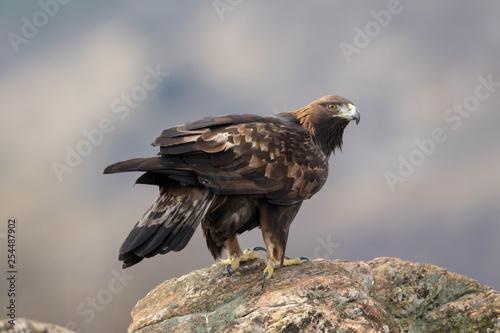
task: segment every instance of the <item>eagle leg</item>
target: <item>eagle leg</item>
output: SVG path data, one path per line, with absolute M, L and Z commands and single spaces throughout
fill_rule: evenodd
M 224 243 L 224 247 L 228 255 L 228 259 L 222 260 L 221 259 L 221 263 L 226 265 L 225 269 L 230 277 L 239 267 L 241 262 L 242 262 L 259 258 L 259 254 L 257 251 L 248 249 L 242 252 L 237 238 L 236 236 L 233 236 Z
M 296 259 L 292 260 L 285 256 L 286 247 L 290 224 L 301 206 L 301 202 L 290 206 L 280 206 L 261 202 L 260 209 L 261 214 L 260 219 L 261 224 L 260 225 L 264 242 L 267 250 L 267 265 L 263 272 L 262 289 L 264 289 L 265 283 L 273 274 L 275 266 L 285 266 L 302 263 L 302 259 Z
M 274 268 L 281 265 L 284 260 L 284 250 L 286 246 L 286 238 L 284 244 L 278 244 L 278 242 L 272 242 L 268 234 L 263 230 L 264 241 L 266 245 L 267 249 L 267 263 L 266 267 L 263 272 L 262 289 L 264 289 L 265 283 L 272 276 L 274 272 Z

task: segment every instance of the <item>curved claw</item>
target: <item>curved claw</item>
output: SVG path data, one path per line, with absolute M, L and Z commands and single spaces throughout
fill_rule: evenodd
M 269 276 L 269 272 L 267 271 L 265 271 L 263 277 L 262 286 L 262 290 L 264 290 L 265 282 L 268 276 Z
M 301 259 L 303 261 L 308 261 L 310 260 L 306 257 L 299 257 L 299 259 Z
M 256 247 L 255 248 L 254 246 L 253 251 L 262 251 L 260 250 L 267 252 L 266 248 L 265 248 L 258 246 Z
M 232 276 L 231 269 L 232 269 L 232 265 L 231 264 L 227 264 L 229 265 L 226 265 L 225 269 L 229 276 Z

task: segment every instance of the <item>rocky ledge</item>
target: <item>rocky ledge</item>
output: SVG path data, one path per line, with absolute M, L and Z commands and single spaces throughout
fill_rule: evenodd
M 0 321 L 0 333 L 76 333 L 72 331 L 54 324 L 41 322 L 24 318 L 19 318 L 15 320 L 15 325 L 13 325 L 6 319 Z
M 208 268 L 194 271 L 184 276 L 166 281 L 155 288 L 143 299 L 138 302 L 132 313 L 133 321 L 128 332 L 355 332 L 500 332 L 500 293 L 471 279 L 429 264 L 417 263 L 391 258 L 378 258 L 368 262 L 356 262 L 317 260 L 300 265 L 276 269 L 272 278 L 266 282 L 265 290 L 261 289 L 262 272 L 265 266 L 261 259 L 246 263 L 231 277 L 225 275 L 223 265 L 215 264 Z

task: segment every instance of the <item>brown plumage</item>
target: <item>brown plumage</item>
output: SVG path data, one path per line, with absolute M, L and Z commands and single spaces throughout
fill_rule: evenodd
M 131 171 L 145 171 L 136 183 L 158 185 L 161 194 L 135 226 L 121 247 L 119 256 L 124 268 L 131 266 L 148 257 L 173 251 L 180 251 L 187 245 L 197 226 L 201 223 L 208 248 L 215 259 L 219 259 L 223 248 L 228 252 L 229 259 L 240 258 L 243 254 L 236 237 L 245 231 L 260 227 L 267 250 L 268 267 L 283 263 L 290 224 L 301 206 L 302 201 L 309 198 L 321 189 L 328 176 L 328 159 L 331 153 L 342 146 L 343 130 L 352 119 L 359 123 L 359 112 L 349 100 L 338 96 L 325 96 L 299 110 L 281 113 L 275 116 L 239 115 L 211 117 L 164 130 L 152 145 L 160 147 L 159 157 L 139 158 L 113 164 L 105 169 L 104 174 Z

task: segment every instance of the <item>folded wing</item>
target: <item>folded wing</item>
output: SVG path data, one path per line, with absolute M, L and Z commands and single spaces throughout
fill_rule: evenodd
M 239 115 L 204 118 L 198 121 L 167 129 L 154 141 L 153 145 L 160 147 L 160 157 L 137 159 L 116 163 L 106 168 L 105 173 L 129 171 L 146 171 L 147 173 L 138 179 L 138 183 L 161 185 L 165 177 L 199 187 L 205 187 L 214 193 L 228 195 L 250 195 L 267 198 L 271 203 L 285 205 L 294 204 L 310 197 L 322 187 L 328 174 L 328 163 L 326 157 L 313 142 L 308 131 L 300 125 L 277 118 L 251 115 Z

